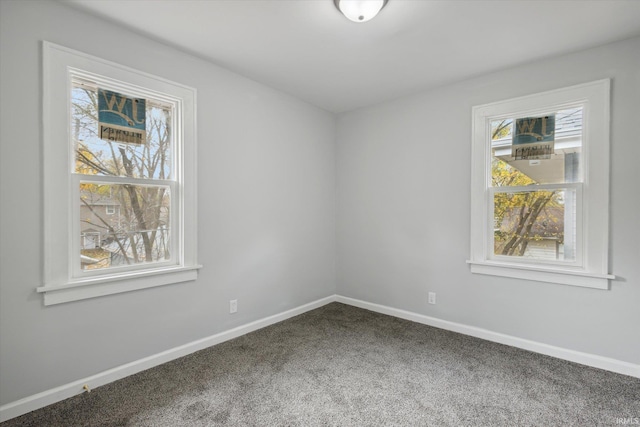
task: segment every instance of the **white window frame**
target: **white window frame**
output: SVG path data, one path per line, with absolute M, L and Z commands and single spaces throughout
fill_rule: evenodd
M 482 274 L 601 289 L 609 289 L 609 280 L 616 278 L 608 272 L 608 259 L 609 141 L 610 99 L 610 79 L 605 79 L 589 83 L 473 107 L 472 112 L 472 140 L 470 258 L 468 262 L 472 273 Z M 552 188 L 575 188 L 577 193 L 577 250 L 576 260 L 572 262 L 553 262 L 497 256 L 493 255 L 493 195 L 495 191 L 514 191 L 514 189 L 497 189 L 491 187 L 491 122 L 498 119 L 533 116 L 538 113 L 561 110 L 578 104 L 584 107 L 581 160 L 583 171 L 583 183 L 554 184 L 535 186 L 541 190 Z
M 44 295 L 44 305 L 51 305 L 129 291 L 195 280 L 200 266 L 197 262 L 196 151 L 196 90 L 149 74 L 45 41 L 43 45 L 43 113 L 44 197 L 44 284 L 36 289 Z M 80 236 L 78 214 L 79 209 L 78 184 L 82 176 L 72 172 L 75 161 L 75 152 L 70 142 L 71 82 L 73 73 L 105 80 L 131 93 L 151 93 L 155 96 L 179 104 L 175 120 L 175 156 L 171 182 L 167 182 L 171 187 L 172 240 L 175 240 L 174 253 L 170 262 L 142 264 L 127 268 L 118 268 L 83 272 L 79 267 L 79 249 L 76 235 Z M 91 180 L 101 180 L 108 184 L 127 181 L 117 177 L 91 176 Z
M 105 208 L 105 214 L 108 215 L 114 215 L 116 212 L 116 206 L 114 205 L 106 205 Z

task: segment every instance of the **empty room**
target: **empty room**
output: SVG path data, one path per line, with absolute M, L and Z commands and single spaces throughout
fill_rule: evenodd
M 512 0 L 0 0 L 0 422 L 5 426 L 595 426 L 640 425 L 640 1 Z

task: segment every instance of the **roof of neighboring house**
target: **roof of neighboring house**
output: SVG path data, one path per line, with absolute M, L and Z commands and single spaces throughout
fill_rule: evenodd
M 81 191 L 80 194 L 81 198 L 88 204 L 92 206 L 119 206 L 120 202 L 115 198 L 111 197 L 107 195 L 102 195 L 98 193 L 95 193 L 87 191 Z
M 580 138 L 582 135 L 582 126 L 583 118 L 581 112 L 581 108 L 573 108 L 571 109 L 563 110 L 562 114 L 556 115 L 554 136 L 558 139 L 576 137 Z M 511 128 L 510 132 L 501 138 L 492 140 L 492 147 L 512 146 L 512 139 Z

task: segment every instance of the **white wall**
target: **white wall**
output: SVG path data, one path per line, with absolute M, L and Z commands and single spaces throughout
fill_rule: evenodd
M 640 119 L 640 37 L 575 54 L 542 61 L 476 78 L 424 93 L 341 115 L 338 120 L 337 151 L 337 178 L 338 294 L 560 347 L 640 364 L 640 190 L 638 123 Z M 610 253 L 610 271 L 618 277 L 606 291 L 471 274 L 465 262 L 469 257 L 471 113 L 472 106 L 600 79 L 612 77 Z M 437 305 L 427 305 L 427 291 L 437 292 Z
M 8 403 L 192 341 L 274 314 L 335 293 L 335 117 L 331 114 L 188 55 L 52 1 L 0 1 L 0 91 L 1 95 L 0 154 L 1 209 L 0 214 L 0 405 Z M 47 40 L 197 88 L 198 94 L 199 262 L 204 265 L 197 281 L 53 306 L 45 308 L 35 288 L 42 285 L 42 217 L 41 52 L 41 40 Z M 228 307 L 230 298 L 238 298 L 239 312 L 229 316 Z

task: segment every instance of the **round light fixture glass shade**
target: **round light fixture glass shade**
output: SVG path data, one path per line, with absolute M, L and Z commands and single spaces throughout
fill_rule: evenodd
M 385 6 L 388 0 L 333 0 L 336 6 L 345 17 L 354 22 L 362 23 L 368 21 L 377 15 L 381 9 Z

